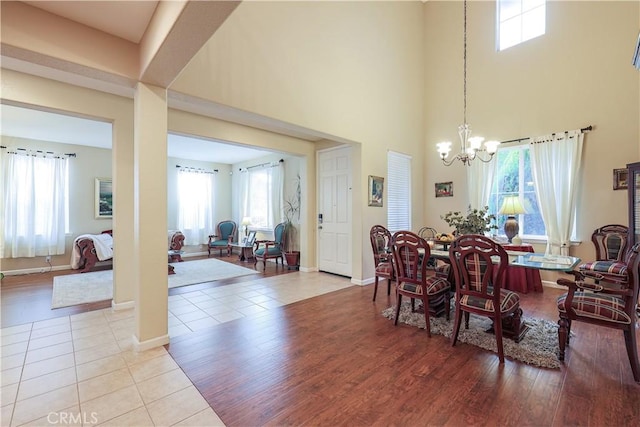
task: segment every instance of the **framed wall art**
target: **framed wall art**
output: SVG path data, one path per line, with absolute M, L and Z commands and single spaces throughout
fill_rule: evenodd
M 113 214 L 112 180 L 108 178 L 95 178 L 95 219 L 101 219 L 112 218 Z
M 453 183 L 451 182 L 441 182 L 439 183 L 435 183 L 435 197 L 452 197 L 453 195 Z
M 625 168 L 618 169 L 613 169 L 613 190 L 617 190 L 628 189 L 628 170 Z
M 368 206 L 383 207 L 384 177 L 373 176 L 369 175 L 368 180 L 368 195 L 369 193 L 368 202 Z

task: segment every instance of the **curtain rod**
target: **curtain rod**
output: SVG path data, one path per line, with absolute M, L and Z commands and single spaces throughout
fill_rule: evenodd
M 260 167 L 270 166 L 274 166 L 278 163 L 280 163 L 284 162 L 284 159 L 280 159 L 279 161 L 275 162 L 267 162 L 260 164 L 251 166 L 244 168 L 245 172 L 247 170 Z M 239 168 L 239 171 L 242 171 L 243 169 L 243 168 Z
M 56 156 L 60 156 L 77 157 L 75 153 L 57 153 L 49 151 L 37 150 L 30 150 L 22 148 L 16 148 L 15 150 L 23 152 L 25 154 L 34 156 L 38 154 L 30 154 L 28 153 L 48 154 Z M 0 149 L 6 149 L 9 147 L 4 146 L 0 146 Z
M 214 174 L 218 172 L 218 169 L 213 169 L 213 171 L 206 170 L 201 168 L 189 167 L 185 167 L 178 165 L 176 165 L 176 168 L 180 168 L 186 170 L 203 173 L 207 173 Z
M 525 141 L 531 139 L 531 137 L 525 137 L 523 138 L 519 138 L 500 142 L 500 145 L 505 144 L 515 143 Z M 583 133 L 589 132 L 593 130 L 593 127 L 594 126 L 590 125 L 579 130 Z M 558 134 L 556 133 L 551 133 L 552 137 Z M 562 132 L 565 133 L 569 131 L 567 131 Z

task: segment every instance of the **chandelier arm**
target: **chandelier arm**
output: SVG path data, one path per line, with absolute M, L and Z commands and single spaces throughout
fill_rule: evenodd
M 444 158 L 441 159 L 444 165 L 447 166 L 451 166 L 454 162 L 454 161 L 458 159 L 458 156 L 454 156 L 450 161 L 448 161 Z
M 485 160 L 480 155 L 476 154 L 475 158 L 478 159 L 484 163 L 489 163 L 492 159 L 495 153 L 487 153 L 489 154 L 489 158 Z

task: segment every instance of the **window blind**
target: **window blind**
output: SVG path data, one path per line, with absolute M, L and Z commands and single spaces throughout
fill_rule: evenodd
M 387 194 L 387 228 L 392 232 L 411 229 L 411 157 L 405 154 L 389 151 L 388 156 L 387 184 L 386 188 Z

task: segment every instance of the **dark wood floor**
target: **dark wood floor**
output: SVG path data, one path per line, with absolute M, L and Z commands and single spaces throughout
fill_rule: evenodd
M 466 344 L 459 344 L 453 349 L 442 336 L 427 337 L 425 331 L 404 325 L 395 326 L 379 313 L 393 302 L 385 296 L 371 303 L 372 287 L 350 288 L 296 303 L 255 319 L 246 318 L 223 324 L 208 331 L 177 337 L 167 348 L 227 426 L 289 425 L 332 426 L 341 425 L 356 426 L 389 425 L 407 426 L 428 425 L 631 426 L 640 426 L 640 387 L 633 380 L 621 332 L 574 323 L 575 336 L 570 345 L 565 366 L 560 370 L 542 369 L 508 360 L 501 366 L 496 355 Z M 556 320 L 555 299 L 562 291 L 546 288 L 544 293 L 522 295 L 526 315 Z
M 335 426 L 395 425 L 404 426 L 429 425 L 640 426 L 640 386 L 633 382 L 621 332 L 576 323 L 565 366 L 558 370 L 536 368 L 509 360 L 501 366 L 495 354 L 461 343 L 454 348 L 441 336 L 426 337 L 426 332 L 406 325 L 395 326 L 379 313 L 394 301 L 382 293 L 377 302 L 371 303 L 372 286 L 353 287 L 289 305 L 257 317 L 238 319 L 207 330 L 173 338 L 166 348 L 227 426 L 292 425 Z M 2 327 L 37 320 L 54 312 L 58 315 L 68 315 L 67 309 L 50 310 L 51 277 L 47 273 L 35 278 L 6 277 L 2 282 Z M 521 295 L 525 315 L 556 320 L 555 299 L 563 291 L 546 288 L 544 293 Z M 304 273 L 290 277 L 304 287 Z M 289 271 L 268 269 L 267 275 L 285 273 Z M 86 306 L 73 309 L 87 311 L 100 307 Z M 210 283 L 197 286 L 217 286 L 225 284 Z
M 111 307 L 111 300 L 60 308 L 51 310 L 53 278 L 57 276 L 71 274 L 82 274 L 75 270 L 62 270 L 50 272 L 11 276 L 6 276 L 2 279 L 0 291 L 1 326 L 6 327 L 75 314 Z M 231 256 L 214 257 L 220 260 L 248 268 L 256 268 L 265 277 L 294 272 L 286 267 L 269 265 L 265 270 L 260 262 L 256 266 L 251 262 L 242 262 L 235 254 Z M 244 278 L 232 278 L 182 287 L 169 289 L 169 295 L 226 285 L 248 279 Z M 207 258 L 207 256 L 198 256 L 196 257 L 185 258 L 185 262 Z M 94 267 L 93 271 L 111 269 L 110 265 Z

